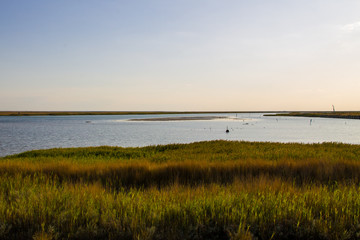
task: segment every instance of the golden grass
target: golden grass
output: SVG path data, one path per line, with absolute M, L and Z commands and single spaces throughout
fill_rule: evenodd
M 117 163 L 112 163 L 76 164 L 67 162 L 49 163 L 7 162 L 0 162 L 0 174 L 14 175 L 19 174 L 32 176 L 40 173 L 49 177 L 58 179 L 62 181 L 67 181 L 75 183 L 80 181 L 92 183 L 99 182 L 117 189 L 123 187 L 139 187 L 164 186 L 176 183 L 194 186 L 194 185 L 215 183 L 220 184 L 225 184 L 232 183 L 238 179 L 243 180 L 265 176 L 273 179 L 278 178 L 284 181 L 289 181 L 300 185 L 311 183 L 325 184 L 342 183 L 350 182 L 354 184 L 359 184 L 360 168 L 360 162 L 345 160 L 341 161 L 307 160 L 295 162 L 287 161 L 280 161 L 272 162 L 261 160 L 250 160 L 252 161 L 226 162 L 191 161 L 177 162 L 155 163 L 151 162 Z
M 118 148 L 106 147 L 33 151 L 0 159 L 0 239 L 358 239 L 360 235 L 360 194 L 359 179 L 360 173 L 359 146 L 333 143 L 305 145 L 299 144 L 257 143 L 216 141 L 188 144 L 181 144 L 140 148 Z
M 41 174 L 34 178 L 17 175 L 1 177 L 1 188 L 0 220 L 3 226 L 3 239 L 25 239 L 32 236 L 51 236 L 68 239 L 226 239 L 250 236 L 262 239 L 297 239 L 356 239 L 360 214 L 360 188 L 355 185 L 339 185 L 335 187 L 308 185 L 300 187 L 278 179 L 270 179 L 263 177 L 234 182 L 225 186 L 216 184 L 202 185 L 193 187 L 176 184 L 162 188 L 133 189 L 113 191 L 107 190 L 99 183 L 81 183 L 73 184 L 49 179 Z

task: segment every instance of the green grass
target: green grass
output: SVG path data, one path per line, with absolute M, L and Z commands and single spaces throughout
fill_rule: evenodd
M 295 144 L 213 141 L 188 144 L 178 144 L 137 148 L 98 147 L 88 148 L 38 150 L 0 158 L 0 239 L 360 239 L 360 163 L 359 159 L 360 146 L 334 143 L 314 144 Z

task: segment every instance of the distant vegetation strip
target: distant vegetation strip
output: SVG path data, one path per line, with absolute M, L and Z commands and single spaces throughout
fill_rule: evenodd
M 337 111 L 333 112 L 296 112 L 284 113 L 280 113 L 273 115 L 264 115 L 267 116 L 285 116 L 304 117 L 314 117 L 331 118 L 335 118 L 354 119 L 360 119 L 360 112 L 340 112 Z
M 280 239 L 360 239 L 360 146 L 336 143 L 311 144 L 211 141 L 188 144 L 176 144 L 136 148 L 100 147 L 37 150 L 0 158 L 0 239 L 171 239 Z
M 176 111 L 0 111 L 0 116 L 51 116 L 74 115 L 143 115 L 166 114 L 202 114 L 223 113 L 264 113 L 257 111 L 253 112 L 231 111 Z

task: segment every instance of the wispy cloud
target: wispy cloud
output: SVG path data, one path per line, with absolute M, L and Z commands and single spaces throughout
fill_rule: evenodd
M 342 30 L 347 33 L 351 33 L 360 32 L 360 21 L 352 23 L 351 24 L 347 24 L 342 27 Z
M 344 25 L 340 26 L 339 25 L 340 29 L 339 34 L 337 40 L 338 38 L 339 50 L 344 54 L 353 56 L 356 55 L 357 57 L 360 51 L 360 21 L 355 22 Z

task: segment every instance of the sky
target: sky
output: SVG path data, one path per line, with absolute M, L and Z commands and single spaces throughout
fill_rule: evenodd
M 40 0 L 1 0 L 0 5 L 0 111 L 304 111 L 331 111 L 333 104 L 338 111 L 355 111 L 360 109 L 360 0 L 185 0 L 60 0 L 56 1 Z

